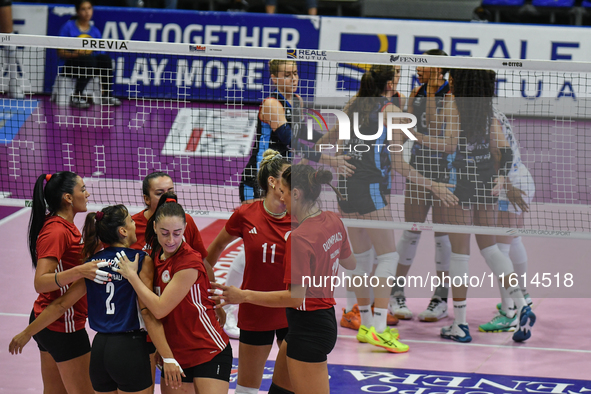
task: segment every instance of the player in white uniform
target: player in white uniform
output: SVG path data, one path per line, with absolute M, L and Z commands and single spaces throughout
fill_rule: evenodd
M 513 157 L 512 165 L 503 187 L 500 191 L 498 203 L 499 207 L 497 225 L 501 227 L 512 228 L 524 228 L 524 213 L 528 212 L 535 193 L 535 183 L 529 171 L 522 161 L 518 142 L 513 132 L 511 124 L 505 115 L 494 108 L 494 115 L 500 124 L 506 139 L 510 146 Z M 533 303 L 527 291 L 524 275 L 527 270 L 527 253 L 520 236 L 497 236 L 497 244 L 499 248 L 512 262 L 515 274 L 517 274 L 519 285 L 529 306 Z M 499 285 L 500 289 L 502 302 L 496 306 L 500 313 L 489 322 L 479 326 L 479 331 L 486 332 L 499 332 L 514 331 L 517 325 L 516 310 L 513 300 L 506 293 L 506 289 Z

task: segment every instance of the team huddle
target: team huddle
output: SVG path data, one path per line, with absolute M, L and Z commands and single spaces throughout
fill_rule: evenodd
M 89 196 L 81 176 L 67 171 L 39 176 L 33 190 L 33 210 L 29 226 L 29 248 L 35 272 L 35 288 L 38 293 L 27 329 L 13 338 L 9 350 L 19 354 L 33 336 L 40 351 L 44 391 L 54 393 L 122 392 L 153 393 L 156 369 L 161 369 L 162 392 L 227 393 L 233 362 L 229 336 L 239 339 L 237 394 L 257 393 L 262 382 L 264 367 L 274 342 L 279 346 L 270 393 L 329 393 L 327 358 L 338 338 L 333 290 L 306 287 L 302 277 L 329 277 L 342 270 L 352 277 L 370 274 L 378 278 L 379 286 L 350 288 L 340 325 L 357 330 L 357 340 L 400 354 L 409 350 L 397 329 L 388 327 L 414 315 L 405 304 L 404 287 L 386 285 L 388 278 L 406 276 L 416 254 L 420 232 L 406 230 L 396 244 L 393 230 L 345 227 L 340 219 L 393 220 L 390 206 L 392 170 L 405 178 L 405 221 L 424 222 L 432 206 L 432 222 L 444 224 L 521 227 L 535 190 L 533 180 L 520 158 L 519 147 L 507 118 L 492 106 L 496 75 L 490 70 L 417 68 L 420 84 L 407 98 L 397 91 L 401 67 L 373 65 L 362 77 L 359 91 L 344 107 L 345 114 L 360 113 L 359 132 L 374 135 L 376 121 L 387 125 L 382 113 L 407 111 L 419 118 L 412 143 L 402 132 L 394 132 L 390 142 L 411 148 L 410 160 L 374 147 L 367 152 L 321 153 L 305 148 L 305 140 L 298 132 L 302 101 L 297 93 L 299 79 L 295 60 L 271 60 L 269 69 L 275 90 L 260 106 L 256 139 L 239 187 L 240 204 L 212 243 L 205 246 L 193 218 L 184 212 L 169 174 L 158 172 L 146 176 L 141 189 L 146 209 L 132 216 L 124 205 L 115 205 L 87 214 L 82 234 L 74 224 L 75 214 L 86 212 Z M 512 331 L 515 342 L 529 339 L 535 319 L 524 284 L 508 279 L 527 270 L 527 255 L 519 237 L 476 236 L 481 253 L 494 274 L 504 278 L 498 316 L 478 329 L 485 332 Z M 462 277 L 468 273 L 470 234 L 435 233 L 437 274 Z M 466 319 L 467 283 L 453 289 L 454 323 L 441 329 L 441 337 L 461 342 L 472 341 Z M 224 249 L 240 237 L 245 247 L 232 264 L 225 285 L 215 283 L 214 268 Z M 420 321 L 435 322 L 447 316 L 448 288 L 442 280 L 425 311 L 419 314 Z M 324 184 L 337 194 L 339 214 L 323 210 L 319 199 Z M 359 143 L 339 140 L 335 129 L 324 134 L 314 133 L 313 144 Z M 96 334 L 91 347 L 85 327 L 86 319 Z M 236 305 L 240 303 L 237 328 L 232 326 Z M 439 51 L 429 51 L 430 55 L 445 55 Z

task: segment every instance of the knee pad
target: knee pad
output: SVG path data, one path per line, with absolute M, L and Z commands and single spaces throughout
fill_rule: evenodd
M 399 254 L 399 264 L 407 266 L 413 265 L 412 264 L 416 255 L 417 247 L 422 233 L 413 233 L 409 231 L 405 230 L 403 233 L 396 246 L 397 250 Z
M 294 392 L 290 391 L 279 386 L 274 383 L 272 383 L 269 389 L 268 394 L 294 394 Z
M 521 237 L 517 237 L 512 240 L 510 251 L 509 255 L 514 265 L 526 264 L 528 260 L 527 253 L 523 244 Z
M 239 385 L 237 385 L 236 388 L 235 393 L 238 394 L 257 394 L 258 392 L 258 388 L 252 388 Z
M 399 255 L 396 251 L 391 253 L 388 253 L 378 256 L 378 263 L 375 270 L 375 276 L 381 278 L 395 277 L 396 271 L 397 265 L 399 261 Z
M 371 257 L 371 250 L 354 255 L 357 261 L 357 264 L 354 270 L 351 270 L 350 272 L 352 276 L 362 276 L 366 274 L 370 274 L 372 270 L 373 264 Z
M 511 256 L 510 255 L 511 244 L 499 243 L 497 243 L 497 245 L 500 251 L 507 257 Z
M 451 245 L 448 234 L 441 236 L 435 236 L 435 255 L 436 271 L 449 271 L 451 254 Z
M 487 264 L 492 271 L 497 277 L 506 276 L 514 272 L 513 266 L 510 259 L 503 254 L 500 250 L 496 244 L 489 247 L 485 248 L 481 250 L 481 255 L 484 257 Z
M 457 254 L 452 252 L 450 259 L 450 265 L 449 269 L 450 285 L 454 285 L 454 277 L 461 277 L 464 285 L 468 285 L 468 283 L 464 283 L 464 276 L 468 277 L 469 271 L 469 255 Z M 456 285 L 461 282 L 456 279 L 455 283 Z M 447 281 L 444 278 L 445 285 Z

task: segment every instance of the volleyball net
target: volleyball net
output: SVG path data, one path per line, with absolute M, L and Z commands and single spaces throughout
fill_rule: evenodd
M 520 178 L 514 181 L 512 192 L 528 197 L 528 211 L 519 225 L 495 226 L 459 225 L 452 219 L 434 221 L 430 213 L 423 222 L 408 214 L 409 205 L 439 204 L 439 200 L 416 188 L 409 189 L 405 216 L 405 193 L 408 181 L 392 169 L 388 185 L 372 184 L 372 202 L 386 195 L 388 201 L 373 220 L 346 219 L 348 226 L 514 235 L 591 238 L 591 212 L 589 201 L 589 160 L 591 107 L 587 104 L 591 90 L 588 63 L 474 58 L 182 44 L 0 34 L 3 73 L 0 78 L 2 117 L 0 132 L 0 205 L 24 206 L 30 203 L 34 181 L 41 174 L 67 170 L 82 175 L 91 194 L 92 208 L 120 203 L 133 207 L 143 207 L 142 178 L 155 171 L 167 172 L 175 182 L 175 188 L 184 207 L 193 215 L 227 218 L 239 204 L 239 183 L 256 139 L 258 120 L 270 114 L 258 113 L 262 102 L 276 90 L 278 81 L 270 76 L 269 61 L 275 59 L 294 61 L 298 75 L 294 91 L 301 97 L 300 107 L 291 109 L 292 140 L 300 140 L 294 153 L 296 162 L 317 152 L 332 157 L 342 154 L 360 157 L 379 143 L 389 154 L 373 157 L 377 168 L 385 172 L 387 160 L 396 162 L 395 155 L 401 155 L 405 164 L 433 166 L 430 156 L 421 156 L 422 164 L 417 162 L 417 142 L 410 137 L 421 128 L 434 137 L 442 136 L 460 117 L 446 116 L 444 108 L 463 108 L 462 124 L 467 122 L 466 107 L 476 114 L 491 101 L 499 129 L 513 132 L 505 141 L 519 147 Z M 388 100 L 402 113 L 410 114 L 422 105 L 431 116 L 414 118 L 415 124 L 406 135 L 397 124 L 412 124 L 413 117 L 393 116 L 391 132 L 404 137 L 398 144 L 387 139 L 387 129 L 368 125 L 376 140 L 359 138 L 353 116 L 347 129 L 342 128 L 341 114 L 349 115 L 364 74 L 385 68 L 395 70 L 390 91 L 406 97 Z M 419 74 L 451 69 L 486 70 L 494 87 L 494 97 L 460 98 L 446 105 L 444 98 L 408 97 L 421 86 Z M 343 192 L 344 200 L 354 201 L 348 192 L 358 187 L 341 168 L 325 167 L 335 172 L 333 185 Z M 454 157 L 442 156 L 443 169 L 436 169 L 438 181 L 451 182 Z M 339 212 L 336 194 L 327 188 L 322 194 L 322 208 Z M 480 141 L 458 139 L 459 152 L 473 150 Z M 363 98 L 364 108 L 384 108 L 384 101 Z M 91 63 L 75 63 L 70 59 L 90 55 Z M 493 204 L 478 200 L 471 203 L 494 211 Z M 358 120 L 373 122 L 371 114 L 360 113 Z M 466 153 L 464 168 L 470 169 L 472 156 Z M 464 176 L 480 191 L 479 180 Z M 511 198 L 502 198 L 504 206 L 513 206 Z M 498 168 L 499 158 L 490 159 Z M 98 58 L 110 60 L 99 64 Z

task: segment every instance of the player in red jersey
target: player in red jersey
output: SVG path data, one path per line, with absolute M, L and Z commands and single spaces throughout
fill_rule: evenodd
M 151 248 L 155 268 L 154 289 L 156 294 L 142 282 L 137 273 L 138 265 L 138 257 L 131 261 L 121 254 L 115 270 L 130 282 L 141 300 L 157 319 L 161 319 L 169 345 L 174 355 L 174 359 L 162 359 L 166 363 L 178 363 L 184 371 L 183 383 L 193 383 L 195 392 L 204 393 L 227 393 L 232 365 L 232 352 L 228 337 L 223 331 L 218 320 L 224 312 L 222 308 L 214 309 L 214 302 L 208 298 L 208 291 L 211 287 L 201 256 L 182 239 L 186 224 L 186 215 L 173 193 L 168 192 L 162 195 L 155 213 L 148 221 L 146 239 Z
M 237 209 L 208 249 L 209 253 L 207 260 L 214 266 L 221 253 L 229 243 L 240 237 L 244 242 L 246 264 L 241 288 L 262 291 L 275 291 L 283 289 L 283 260 L 286 234 L 291 230 L 291 220 L 285 209 L 279 190 L 280 175 L 290 163 L 277 152 L 269 149 L 264 152 L 257 176 L 259 185 L 264 196 L 263 200 L 243 205 Z M 236 394 L 248 394 L 258 392 L 263 376 L 264 366 L 276 336 L 279 346 L 287 333 L 286 311 L 247 304 L 240 307 L 238 315 L 238 324 L 240 331 L 238 378 Z M 274 374 L 273 381 L 283 387 L 289 387 L 289 376 Z
M 74 224 L 74 217 L 79 212 L 86 212 L 89 194 L 81 177 L 72 172 L 65 171 L 54 174 L 44 174 L 39 176 L 35 184 L 33 194 L 33 205 L 28 234 L 29 249 L 35 271 L 34 286 L 39 295 L 35 302 L 30 321 L 34 320 L 51 302 L 65 293 L 71 283 L 84 277 L 102 283 L 109 281 L 109 274 L 98 269 L 105 265 L 101 262 L 81 264 L 82 239 L 79 230 Z M 34 336 L 40 350 L 42 375 L 45 391 L 50 389 L 56 392 L 83 393 L 93 392 L 89 376 L 90 344 L 85 328 L 87 313 L 86 298 L 82 298 L 59 319 Z
M 153 215 L 158 205 L 159 200 L 162 195 L 167 192 L 174 192 L 174 184 L 172 178 L 167 174 L 163 172 L 154 172 L 147 175 L 144 179 L 142 185 L 143 198 L 147 208 L 132 216 L 136 226 L 136 232 L 137 240 L 130 248 L 142 250 L 150 253 L 149 246 L 146 242 L 145 234 L 148 221 Z M 199 231 L 193 219 L 190 215 L 186 214 L 186 221 L 187 225 L 184 234 L 185 241 L 196 251 L 200 253 L 204 260 L 207 256 L 207 250 L 204 245 Z M 158 362 L 156 354 L 156 349 L 148 337 L 149 343 L 151 350 L 151 359 L 154 383 L 156 365 Z M 193 383 L 183 384 L 181 393 L 194 394 Z M 209 279 L 214 280 L 214 273 L 209 264 L 205 263 Z
M 327 364 L 327 356 L 332 350 L 337 340 L 337 325 L 334 308 L 335 303 L 332 287 L 328 286 L 312 286 L 311 284 L 326 280 L 330 285 L 332 276 L 337 275 L 338 265 L 350 270 L 355 269 L 356 261 L 349 244 L 345 227 L 336 214 L 322 211 L 317 204 L 322 184 L 331 184 L 332 172 L 321 170 L 315 171 L 311 166 L 297 165 L 289 168 L 282 174 L 281 185 L 282 199 L 293 218 L 298 218 L 299 226 L 291 232 L 288 238 L 285 259 L 284 281 L 287 285 L 287 290 L 264 292 L 245 290 L 219 285 L 213 286 L 223 291 L 223 295 L 212 297 L 231 303 L 251 304 L 286 309 L 289 326 L 289 332 L 281 347 L 280 354 L 286 354 L 286 363 L 293 390 L 296 394 L 305 393 L 321 394 L 330 393 Z M 268 394 L 282 394 L 290 391 L 272 384 Z

